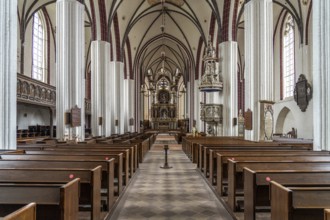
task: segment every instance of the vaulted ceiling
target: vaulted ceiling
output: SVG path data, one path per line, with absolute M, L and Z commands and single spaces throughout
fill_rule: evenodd
M 184 76 L 184 82 L 193 77 L 198 78 L 201 70 L 201 62 L 205 45 L 210 35 L 215 46 L 223 41 L 236 40 L 244 27 L 243 17 L 244 1 L 240 0 L 84 0 L 85 9 L 86 72 L 89 68 L 90 56 L 90 42 L 94 40 L 103 40 L 111 43 L 111 59 L 126 63 L 126 76 L 133 79 L 143 77 L 148 71 L 156 74 L 164 66 L 172 75 L 178 72 Z M 56 28 L 56 0 L 19 0 L 18 13 L 21 34 L 33 13 L 43 8 L 47 12 L 51 25 L 54 39 Z M 302 14 L 300 10 L 309 10 L 308 7 L 303 7 L 305 3 L 309 4 L 309 0 L 274 0 L 276 12 L 274 12 L 274 30 L 276 26 L 276 19 L 281 16 L 281 10 L 288 11 L 297 17 L 297 22 Z

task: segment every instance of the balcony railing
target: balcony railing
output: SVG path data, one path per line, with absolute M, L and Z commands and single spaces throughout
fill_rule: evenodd
M 42 82 L 23 75 L 21 74 L 17 74 L 17 102 L 29 103 L 32 104 L 50 107 L 52 108 L 56 108 L 56 87 L 50 85 Z M 91 111 L 91 102 L 89 99 L 85 99 L 85 113 L 90 115 Z
M 28 77 L 21 74 L 17 74 L 17 100 L 18 102 L 22 102 L 45 106 L 51 107 L 55 108 L 56 104 L 56 88 L 53 86 L 44 83 L 34 79 Z

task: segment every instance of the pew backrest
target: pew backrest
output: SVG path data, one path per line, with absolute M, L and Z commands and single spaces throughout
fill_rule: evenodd
M 3 220 L 36 220 L 36 203 L 34 203 L 32 202 L 15 211 L 14 212 L 3 217 Z

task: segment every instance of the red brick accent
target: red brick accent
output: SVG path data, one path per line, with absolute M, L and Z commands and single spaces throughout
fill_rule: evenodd
M 92 22 L 91 31 L 92 29 L 92 41 L 96 40 L 96 32 L 97 34 L 96 27 L 97 29 L 96 24 L 96 19 L 95 12 L 94 1 L 92 1 L 94 0 L 90 1 L 91 12 Z
M 86 96 L 85 94 L 86 98 L 87 99 L 91 99 L 91 71 L 88 71 L 87 73 L 87 77 L 85 83 L 86 87 L 85 90 Z
M 113 46 L 112 34 L 110 32 L 110 61 L 114 61 Z
M 113 20 L 114 24 L 115 37 L 116 43 L 116 57 L 117 61 L 119 61 L 121 57 L 121 54 L 120 49 L 121 51 L 120 44 L 120 35 L 119 24 L 117 12 L 114 16 Z
M 285 19 L 287 15 L 287 11 L 282 18 L 282 22 L 281 24 L 279 36 L 280 40 L 280 98 L 282 101 L 283 97 L 283 70 L 284 72 L 283 67 L 283 45 L 282 47 L 283 41 L 283 34 L 282 36 L 284 25 Z
M 196 59 L 195 77 L 196 80 L 198 80 L 199 76 L 199 72 L 201 60 L 201 49 L 203 44 L 203 40 L 202 37 L 200 37 L 197 50 Z
M 241 74 L 239 70 L 237 74 L 238 75 L 237 77 L 238 93 L 238 112 L 241 108 L 244 113 L 245 107 L 245 80 L 243 79 L 241 79 Z
M 210 21 L 209 34 L 211 37 L 212 43 L 213 41 L 215 29 L 215 24 L 216 18 L 214 14 L 215 13 L 212 13 Z
M 222 33 L 222 42 L 228 41 L 229 39 L 228 32 L 229 34 L 229 24 L 230 10 L 231 0 L 225 0 L 224 5 L 223 12 L 223 16 Z
M 237 41 L 237 35 L 236 28 L 237 20 L 237 16 L 238 10 L 239 0 L 235 0 L 234 10 L 233 13 L 232 28 L 232 39 L 233 41 Z
M 106 12 L 106 8 L 104 0 L 98 0 L 99 8 L 100 21 L 101 33 L 101 40 L 103 41 L 107 41 L 108 26 L 107 23 Z
M 50 48 L 50 42 L 51 34 L 50 36 L 51 21 L 48 13 L 46 9 L 44 8 L 43 7 L 42 11 L 45 17 L 46 23 L 45 21 L 46 25 L 47 35 L 46 34 L 47 42 L 46 40 L 47 44 L 47 84 L 50 84 L 50 51 L 51 53 Z
M 132 60 L 131 47 L 129 38 L 127 38 L 126 43 L 128 56 L 129 70 L 129 75 L 130 79 L 134 79 L 133 70 L 132 64 Z
M 308 37 L 309 31 L 309 25 L 310 17 L 312 9 L 312 0 L 311 1 L 309 5 L 307 17 L 306 21 L 305 36 L 305 45 L 308 45 L 309 39 L 309 35 Z
M 130 75 L 127 73 L 128 69 L 127 67 L 128 65 L 127 66 L 126 56 L 126 52 L 125 49 L 123 53 L 125 54 L 123 54 L 124 64 L 124 79 L 125 79 L 129 78 L 126 76 Z

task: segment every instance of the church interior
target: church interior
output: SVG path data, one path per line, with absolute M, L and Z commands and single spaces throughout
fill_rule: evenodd
M 330 220 L 330 31 L 330 2 L 322 0 L 72 0 L 0 0 L 0 87 L 1 91 L 0 110 L 0 218 L 7 220 L 96 220 L 163 219 L 308 220 Z

